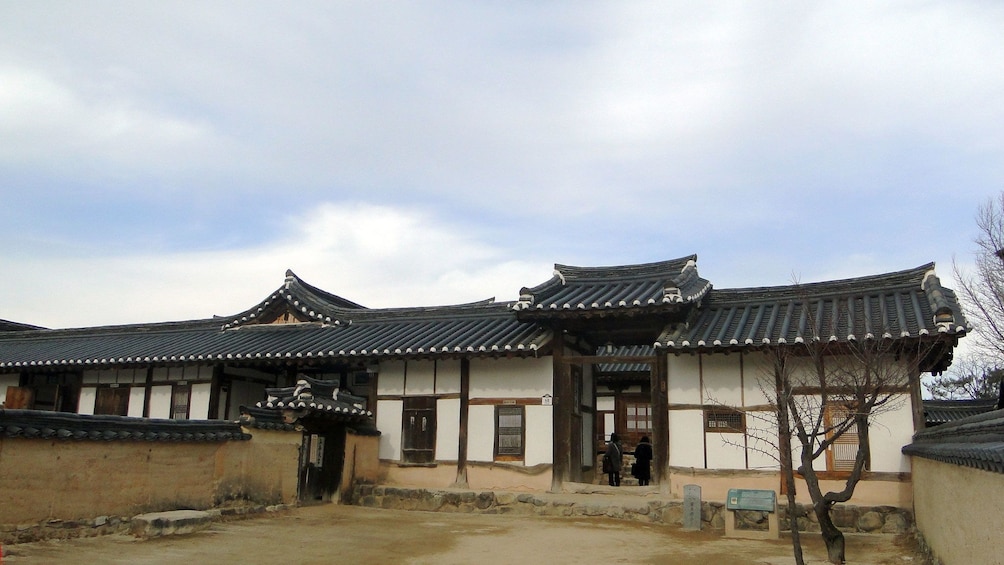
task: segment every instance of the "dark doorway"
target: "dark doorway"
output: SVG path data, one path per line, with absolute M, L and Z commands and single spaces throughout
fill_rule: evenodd
M 345 438 L 345 428 L 341 428 L 323 433 L 304 433 L 301 454 L 299 494 L 301 503 L 324 502 L 331 501 L 339 487 L 344 460 Z
M 406 397 L 403 402 L 402 457 L 404 462 L 421 464 L 435 462 L 436 417 L 436 397 Z

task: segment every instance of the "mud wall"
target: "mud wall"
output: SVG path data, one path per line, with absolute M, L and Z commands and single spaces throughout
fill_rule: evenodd
M 944 565 L 1001 562 L 1000 538 L 1002 525 L 1001 510 L 1004 506 L 1004 474 L 913 457 L 914 509 L 917 525 L 930 552 Z
M 206 509 L 230 499 L 244 499 L 267 504 L 296 503 L 298 452 L 301 434 L 254 430 L 253 440 L 217 442 L 75 441 L 16 438 L 0 438 L 0 524 L 20 524 L 51 520 L 75 520 L 105 515 L 131 516 L 138 513 L 174 509 Z

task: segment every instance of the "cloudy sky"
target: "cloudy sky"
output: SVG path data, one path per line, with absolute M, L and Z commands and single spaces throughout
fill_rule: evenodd
M 906 269 L 932 261 L 950 286 L 952 257 L 970 260 L 976 207 L 1004 189 L 1004 4 L 987 2 L 732 3 L 616 2 L 64 2 L 0 0 L 0 318 L 53 327 L 190 319 L 241 312 L 281 285 L 287 267 L 313 285 L 371 307 L 446 304 L 488 298 L 515 299 L 520 288 L 548 280 L 554 263 L 591 266 L 650 262 L 698 253 L 700 272 L 719 288 L 804 282 Z

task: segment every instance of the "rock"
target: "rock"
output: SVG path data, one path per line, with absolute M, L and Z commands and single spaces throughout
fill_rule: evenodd
M 872 532 L 878 530 L 883 527 L 884 521 L 881 514 L 871 510 L 860 517 L 857 522 L 858 529 L 864 532 Z
M 152 513 L 132 517 L 130 530 L 134 536 L 146 538 L 173 535 L 188 534 L 208 527 L 212 521 L 212 516 L 207 512 L 187 510 Z
M 908 523 L 905 517 L 898 513 L 891 513 L 886 516 L 885 523 L 881 530 L 884 533 L 896 534 L 905 533 L 908 529 Z
M 493 505 L 495 500 L 494 493 L 490 491 L 486 491 L 478 494 L 475 503 L 476 508 L 483 510 L 487 509 Z
M 517 496 L 513 493 L 496 493 L 496 503 L 501 506 L 513 504 L 517 502 Z

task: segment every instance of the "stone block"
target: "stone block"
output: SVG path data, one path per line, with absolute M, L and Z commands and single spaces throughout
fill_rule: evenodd
M 873 532 L 882 528 L 884 524 L 883 516 L 879 513 L 874 511 L 868 511 L 857 520 L 857 526 L 860 531 L 867 532 Z
M 494 493 L 490 491 L 486 491 L 478 494 L 475 503 L 476 508 L 483 510 L 487 509 L 494 505 L 494 499 L 495 501 Z
M 188 510 L 180 510 L 176 511 L 161 512 L 139 515 L 132 518 L 130 530 L 133 535 L 137 537 L 148 538 L 169 535 L 178 535 L 189 534 L 206 528 L 212 523 L 212 516 L 207 512 Z
M 497 493 L 495 496 L 497 505 L 509 505 L 513 504 L 517 502 L 517 496 L 513 493 Z
M 881 533 L 896 534 L 905 533 L 909 527 L 908 522 L 904 516 L 897 512 L 894 512 L 887 515 L 885 519 L 885 522 L 881 529 Z
M 683 507 L 679 505 L 671 505 L 663 508 L 661 515 L 661 521 L 665 524 L 683 524 Z

